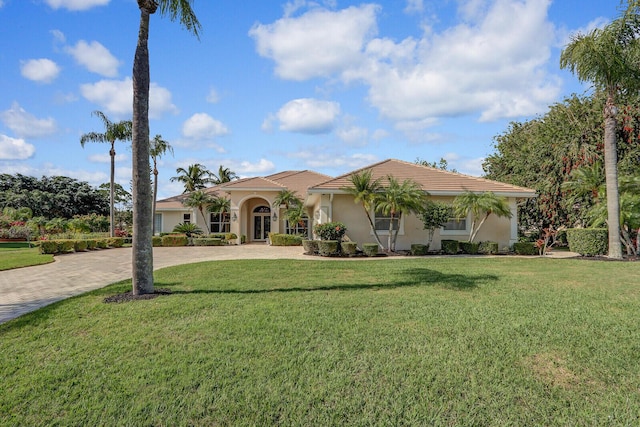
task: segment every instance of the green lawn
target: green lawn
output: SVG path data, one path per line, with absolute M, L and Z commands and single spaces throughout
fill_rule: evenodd
M 0 243 L 0 271 L 5 270 L 48 263 L 53 262 L 53 255 L 41 255 L 38 248 L 32 248 L 30 243 L 25 242 L 5 243 Z
M 245 425 L 249 426 L 410 425 L 640 425 L 640 263 L 505 257 L 491 258 L 430 258 L 347 261 L 238 261 L 202 263 L 157 271 L 156 287 L 169 288 L 174 293 L 151 300 L 112 304 L 103 303 L 104 297 L 130 289 L 128 281 L 44 308 L 0 326 L 0 425 Z

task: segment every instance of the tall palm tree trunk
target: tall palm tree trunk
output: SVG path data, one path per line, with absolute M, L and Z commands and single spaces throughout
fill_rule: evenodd
M 115 238 L 115 209 L 114 205 L 115 195 L 115 157 L 116 153 L 114 147 L 114 141 L 111 142 L 110 157 L 110 213 L 110 236 Z
M 159 171 L 157 170 L 157 166 L 155 158 L 154 159 L 154 166 L 153 170 L 154 180 L 153 197 L 152 220 L 152 235 L 155 235 L 156 230 L 155 229 L 156 204 L 157 200 L 158 177 Z
M 149 159 L 150 155 L 149 138 L 149 123 L 148 119 L 150 78 L 148 42 L 150 14 L 156 10 L 140 7 L 141 14 L 138 41 L 133 64 L 133 122 L 132 145 L 133 180 L 133 241 L 132 262 L 133 270 L 132 275 L 133 295 L 154 293 L 153 277 L 152 218 L 151 219 L 152 205 Z M 149 6 L 153 7 L 153 2 L 149 2 Z
M 605 124 L 604 146 L 605 156 L 605 173 L 607 205 L 608 240 L 609 242 L 608 257 L 614 259 L 622 259 L 622 252 L 620 234 L 620 216 L 617 169 L 616 123 L 616 116 L 617 112 L 614 103 L 614 96 L 611 89 L 609 91 L 604 112 Z

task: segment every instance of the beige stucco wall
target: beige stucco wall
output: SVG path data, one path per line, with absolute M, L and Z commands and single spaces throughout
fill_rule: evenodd
M 185 210 L 183 211 L 158 211 L 162 216 L 162 227 L 161 232 L 167 233 L 172 231 L 176 225 L 183 222 L 183 213 L 191 213 L 192 221 L 193 222 L 195 216 L 193 212 L 189 210 Z M 198 225 L 202 227 L 202 219 Z

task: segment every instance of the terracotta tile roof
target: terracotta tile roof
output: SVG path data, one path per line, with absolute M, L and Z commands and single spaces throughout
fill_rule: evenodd
M 190 209 L 185 207 L 182 202 L 188 197 L 189 193 L 184 193 L 179 195 L 159 200 L 156 203 L 156 208 L 164 210 L 177 210 Z M 214 196 L 221 195 L 225 195 L 220 191 L 220 187 L 217 186 L 204 189 L 205 193 Z
M 305 199 L 309 188 L 320 183 L 332 178 L 330 176 L 307 170 L 302 171 L 291 171 L 283 172 L 265 177 L 283 185 L 288 189 L 297 193 L 300 198 Z
M 391 175 L 400 181 L 407 179 L 413 179 L 432 195 L 456 195 L 468 191 L 480 192 L 489 191 L 506 196 L 517 197 L 535 197 L 535 190 L 485 179 L 442 170 L 394 159 L 389 159 L 326 181 L 309 189 L 312 193 L 339 193 L 341 188 L 350 186 L 349 177 L 353 174 L 364 170 L 372 169 L 372 179 L 383 178 Z
M 235 180 L 221 185 L 220 189 L 224 191 L 243 190 L 266 190 L 279 191 L 286 188 L 284 185 L 264 177 L 253 177 L 239 180 Z

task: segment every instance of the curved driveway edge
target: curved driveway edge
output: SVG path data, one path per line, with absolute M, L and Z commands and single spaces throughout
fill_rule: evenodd
M 0 271 L 0 324 L 55 302 L 124 280 L 132 277 L 131 248 L 121 248 L 62 255 L 55 257 L 54 263 L 4 271 Z M 256 245 L 228 246 L 154 248 L 154 270 L 170 266 L 213 260 L 255 259 L 310 259 L 303 254 L 303 247 L 275 247 L 260 244 Z

